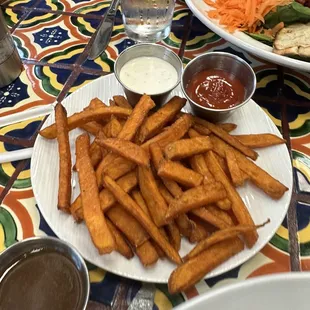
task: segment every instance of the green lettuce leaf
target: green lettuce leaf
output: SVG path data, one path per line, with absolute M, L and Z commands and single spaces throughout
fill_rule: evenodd
M 264 34 L 260 34 L 252 33 L 244 32 L 248 35 L 254 39 L 261 42 L 266 44 L 270 46 L 273 46 L 273 43 L 274 39 L 269 36 L 268 36 Z
M 283 22 L 284 22 L 285 26 L 295 23 L 299 22 L 304 23 L 310 22 L 310 8 L 304 6 L 299 3 L 295 2 L 292 3 L 286 6 L 279 6 L 275 12 L 271 12 L 266 15 L 265 18 L 265 22 L 264 26 L 270 29 L 277 25 L 278 23 Z

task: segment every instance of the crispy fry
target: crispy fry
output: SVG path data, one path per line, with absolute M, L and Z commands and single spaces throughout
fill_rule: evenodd
M 177 251 L 181 250 L 180 249 L 181 243 L 181 237 L 180 232 L 177 225 L 173 222 L 171 223 L 170 223 L 165 227 L 166 229 L 167 235 L 168 233 L 168 238 L 171 244 L 175 249 Z
M 95 136 L 102 130 L 103 130 L 103 126 L 97 122 L 96 121 L 92 121 L 84 124 L 81 124 L 79 127 L 89 133 Z
M 117 106 L 125 108 L 132 109 L 132 107 L 124 96 L 118 95 L 117 96 L 113 96 L 113 99 L 114 101 Z
M 140 207 L 148 217 L 150 219 L 152 219 L 151 214 L 149 212 L 148 208 L 142 195 L 140 191 L 138 190 L 134 190 L 132 193 L 132 197 L 135 201 Z
M 286 140 L 272 134 L 249 134 L 247 135 L 234 135 L 234 137 L 240 141 L 243 144 L 248 147 L 253 148 L 262 148 L 286 143 Z
M 233 220 L 229 214 L 229 213 L 225 211 L 220 209 L 219 207 L 215 205 L 209 204 L 209 205 L 205 207 L 205 208 L 215 216 L 220 219 L 224 221 L 230 226 L 234 226 L 234 224 Z
M 170 294 L 178 293 L 186 290 L 191 287 L 201 279 L 209 272 L 234 255 L 243 250 L 244 246 L 243 242 L 238 238 L 233 239 L 225 241 L 219 243 L 212 246 L 195 257 L 189 260 L 176 268 L 170 276 L 168 283 L 168 287 Z
M 215 227 L 222 229 L 230 227 L 231 225 L 229 224 L 221 218 L 216 215 L 218 214 L 216 214 L 210 210 L 208 210 L 208 208 L 203 207 L 201 208 L 195 209 L 191 211 L 191 213 L 208 223 L 212 224 Z
M 280 199 L 288 189 L 288 188 L 268 174 L 268 173 L 256 165 L 256 164 L 249 160 L 242 154 L 238 151 L 234 150 L 240 169 L 246 174 L 255 185 L 261 189 L 268 195 L 274 199 Z M 214 136 L 211 137 L 213 143 L 215 147 L 214 149 L 220 156 L 224 158 L 225 156 L 226 149 L 231 147 L 223 141 Z
M 245 146 L 238 140 L 229 134 L 224 130 L 220 127 L 216 125 L 205 120 L 200 119 L 200 124 L 201 124 L 207 127 L 212 133 L 220 138 L 238 150 L 246 156 L 249 157 L 254 160 L 258 157 L 257 153 L 251 149 Z M 195 120 L 196 122 L 196 117 Z
M 80 186 L 84 218 L 91 237 L 93 242 L 100 254 L 111 253 L 116 247 L 115 240 L 108 227 L 100 207 L 100 203 L 99 194 L 93 167 L 92 167 L 89 155 L 89 137 L 86 133 L 78 137 L 76 141 L 76 162 Z
M 183 193 L 182 196 L 172 202 L 169 206 L 168 213 L 167 211 L 166 218 L 167 220 L 171 220 L 181 213 L 185 213 L 193 209 L 196 209 L 210 203 L 213 203 L 226 197 L 226 192 L 224 188 L 221 183 L 217 182 L 206 185 L 202 185 L 188 190 Z
M 150 145 L 149 149 L 152 161 L 154 166 L 156 170 L 156 172 L 159 168 L 162 162 L 165 160 L 163 156 L 163 153 L 158 143 L 154 143 Z
M 143 125 L 141 126 L 138 137 L 138 142 L 142 143 L 146 140 L 152 137 L 160 131 L 168 122 L 172 121 L 177 114 L 182 109 L 187 100 L 176 96 L 172 98 L 172 99 L 156 112 L 147 118 Z
M 237 125 L 233 123 L 220 123 L 216 124 L 216 125 L 221 128 L 227 132 L 230 132 L 236 129 L 237 127 Z
M 125 193 L 117 184 L 117 183 L 107 176 L 104 176 L 104 182 L 105 186 L 111 191 L 122 206 L 135 217 L 149 234 L 152 238 L 161 248 L 165 253 L 167 257 L 177 264 L 179 264 L 182 262 L 180 256 L 175 250 L 163 236 L 155 225 L 147 216 L 128 194 Z
M 122 128 L 122 126 L 119 121 L 118 121 L 116 117 L 112 116 L 110 121 L 104 126 L 103 131 L 106 137 L 109 138 L 116 138 L 120 132 Z
M 176 160 L 182 159 L 188 157 L 195 155 L 204 153 L 209 150 L 212 149 L 212 145 L 211 141 L 209 137 L 194 137 L 196 138 L 186 139 L 182 139 L 171 143 L 166 146 L 164 150 L 165 155 L 167 159 Z
M 142 147 L 148 150 L 149 146 L 154 143 L 158 143 L 160 148 L 163 148 L 170 143 L 176 141 L 184 136 L 192 125 L 192 119 L 190 115 L 184 114 L 186 115 L 183 115 L 178 119 L 169 127 L 143 144 Z
M 255 226 L 252 218 L 244 203 L 236 190 L 233 186 L 230 181 L 221 168 L 214 155 L 212 151 L 209 151 L 206 157 L 208 166 L 211 172 L 217 181 L 222 183 L 227 191 L 227 195 L 229 199 L 232 203 L 232 210 L 240 225 Z M 251 231 L 253 232 L 249 232 L 245 235 L 246 245 L 250 248 L 256 243 L 258 236 L 256 231 Z
M 135 134 L 146 117 L 149 110 L 153 108 L 155 104 L 151 98 L 147 95 L 143 95 L 133 110 L 132 113 L 122 128 L 121 132 L 119 133 L 118 138 L 130 141 L 134 138 Z M 102 186 L 102 175 L 104 174 L 109 176 L 113 179 L 120 177 L 133 169 L 135 165 L 130 161 L 117 155 L 112 153 L 107 155 L 101 162 L 96 170 L 96 174 L 98 186 Z
M 123 208 L 118 204 L 115 205 L 106 212 L 107 216 L 111 221 L 126 237 L 129 241 L 135 248 L 140 246 L 149 239 L 149 235 L 136 219 Z
M 59 179 L 58 200 L 57 207 L 61 210 L 70 213 L 71 191 L 71 154 L 69 138 L 68 132 L 67 117 L 65 108 L 59 102 L 55 108 L 55 118 L 56 122 L 57 136 L 59 155 Z
M 177 162 L 173 162 L 168 160 L 163 162 L 162 163 L 158 170 L 158 176 L 166 178 L 170 180 L 173 180 L 187 187 L 193 187 L 198 186 L 202 183 L 203 179 L 202 175 L 190 169 L 185 167 L 181 164 Z
M 190 220 L 186 214 L 180 214 L 175 220 L 180 232 L 183 236 L 188 237 L 190 236 L 195 226 L 194 222 Z M 174 200 L 173 196 L 171 194 L 166 187 L 166 186 L 161 183 L 160 183 L 158 187 L 161 194 L 165 200 L 168 205 Z M 171 181 L 172 182 L 167 184 L 170 184 L 175 183 L 175 186 L 173 185 L 174 188 L 178 188 L 177 192 L 176 193 L 175 198 L 180 197 L 182 194 L 182 189 L 175 182 Z
M 132 250 L 128 244 L 127 243 L 123 235 L 122 234 L 112 222 L 108 219 L 106 219 L 107 223 L 108 226 L 111 232 L 114 236 L 116 244 L 116 250 L 122 255 L 128 259 L 132 258 L 134 255 Z
M 99 99 L 99 98 L 96 97 L 92 99 L 89 104 L 88 108 L 91 109 L 95 110 L 96 109 L 100 108 L 104 106 L 105 107 L 107 106 L 104 102 Z
M 195 224 L 195 227 L 192 232 L 189 238 L 188 238 L 190 243 L 196 243 L 201 241 L 205 239 L 209 235 L 209 231 L 204 226 L 201 222 L 196 219 L 191 218 L 192 222 L 193 220 Z
M 114 102 L 112 99 L 111 99 L 109 99 L 109 106 L 116 106 L 115 100 Z
M 207 136 L 211 134 L 211 131 L 207 128 L 206 127 L 199 124 L 194 124 L 193 127 L 193 129 L 199 133 L 200 134 L 204 136 Z
M 101 146 L 111 151 L 116 154 L 121 156 L 141 166 L 149 167 L 149 158 L 148 154 L 144 149 L 137 145 L 129 141 L 123 139 L 115 138 L 109 138 L 105 139 L 96 139 L 97 143 Z
M 151 243 L 155 249 L 160 259 L 161 258 L 165 258 L 166 256 L 162 249 L 155 243 L 157 242 L 151 241 Z
M 203 175 L 204 177 L 204 184 L 209 184 L 215 181 L 215 180 L 213 176 L 207 167 L 204 155 L 200 154 L 201 155 L 196 155 L 190 158 L 190 164 L 193 170 Z M 217 204 L 221 209 L 225 210 L 229 210 L 231 208 L 231 204 L 229 200 L 226 198 L 224 199 L 216 202 L 216 206 Z M 196 137 L 200 135 L 195 131 L 196 130 L 191 129 L 189 131 L 189 136 L 192 137 Z
M 157 227 L 160 227 L 166 224 L 165 215 L 167 211 L 168 207 L 164 199 L 161 195 L 159 191 L 153 174 L 151 168 L 138 167 L 138 176 L 141 193 L 147 204 L 148 208 L 153 220 Z
M 245 180 L 244 179 L 242 171 L 241 171 L 236 158 L 235 154 L 232 150 L 228 149 L 225 151 L 227 165 L 229 170 L 232 182 L 237 188 L 237 186 L 241 186 L 243 185 Z
M 84 219 L 83 212 L 81 196 L 80 194 L 74 201 L 71 205 L 70 210 L 71 213 L 75 221 L 78 223 L 82 221 Z
M 216 158 L 222 169 L 226 175 L 226 176 L 230 176 L 229 170 L 227 164 L 226 159 L 225 161 L 225 157 L 222 157 L 220 156 L 216 153 L 214 153 L 214 155 Z
M 109 118 L 113 115 L 120 117 L 126 117 L 131 114 L 131 110 L 118 107 L 102 107 L 95 110 L 88 110 L 76 113 L 68 117 L 68 130 L 70 131 L 87 123 L 92 121 L 104 119 Z M 51 139 L 56 138 L 56 124 L 53 124 L 40 131 L 40 135 L 47 139 Z
M 138 180 L 136 170 L 125 175 L 116 181 L 119 186 L 127 193 L 131 191 L 138 183 Z M 116 203 L 116 200 L 113 194 L 107 189 L 103 189 L 100 193 L 99 195 L 100 199 L 100 203 L 102 211 L 105 212 Z
M 159 257 L 157 252 L 151 241 L 147 241 L 135 249 L 135 251 L 141 262 L 143 266 L 150 266 L 156 263 L 157 262 Z
M 221 230 L 215 232 L 206 239 L 202 240 L 184 257 L 184 261 L 192 258 L 196 256 L 211 246 L 220 242 L 227 240 L 233 239 L 237 237 L 241 234 L 243 234 L 250 231 L 254 231 L 261 227 L 265 226 L 269 221 L 266 222 L 260 225 L 254 226 L 244 226 L 240 225 Z
M 136 172 L 135 171 L 127 174 L 117 180 L 117 184 L 126 192 L 129 192 L 137 185 L 138 181 Z M 100 201 L 100 205 L 102 212 L 105 212 L 113 206 L 116 201 L 116 200 L 113 194 L 107 189 L 104 189 L 100 191 L 99 195 Z M 71 206 L 71 212 L 76 221 L 79 222 L 84 219 L 83 218 L 82 207 L 82 202 L 79 195 L 76 200 L 75 200 Z

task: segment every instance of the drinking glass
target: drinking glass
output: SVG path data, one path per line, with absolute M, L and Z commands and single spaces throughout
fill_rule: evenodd
M 167 37 L 170 33 L 175 3 L 175 0 L 121 0 L 121 6 L 123 22 L 125 27 L 125 31 L 128 37 L 138 42 L 142 42 L 155 43 L 160 41 Z

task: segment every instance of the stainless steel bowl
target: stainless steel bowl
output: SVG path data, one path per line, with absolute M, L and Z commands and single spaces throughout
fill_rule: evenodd
M 116 77 L 118 81 L 122 86 L 128 101 L 133 107 L 137 103 L 143 94 L 138 93 L 124 85 L 120 79 L 120 72 L 122 68 L 126 63 L 132 59 L 144 56 L 145 57 L 157 57 L 162 59 L 170 63 L 176 70 L 178 74 L 178 79 L 176 84 L 170 89 L 165 92 L 157 94 L 151 96 L 156 105 L 160 106 L 166 102 L 167 98 L 170 93 L 180 82 L 182 74 L 183 69 L 183 65 L 181 60 L 174 52 L 167 48 L 163 46 L 157 44 L 141 43 L 130 47 L 123 51 L 118 57 L 115 63 L 114 68 L 114 72 Z
M 8 248 L 0 254 L 0 279 L 8 270 L 13 265 L 27 254 L 33 253 L 35 251 L 42 251 L 46 250 L 50 252 L 60 253 L 71 261 L 77 270 L 80 282 L 80 298 L 79 298 L 77 310 L 85 310 L 87 306 L 89 295 L 90 286 L 88 272 L 86 264 L 82 257 L 76 249 L 68 243 L 57 238 L 51 237 L 32 237 L 34 238 L 29 238 L 14 244 Z
M 229 115 L 249 102 L 255 91 L 256 87 L 256 77 L 254 71 L 248 63 L 239 57 L 230 53 L 220 52 L 209 52 L 201 55 L 195 58 L 188 63 L 182 75 L 181 84 L 182 90 L 192 108 L 194 114 L 211 120 L 218 121 L 225 120 Z M 193 75 L 204 70 L 208 70 L 209 69 L 220 69 L 229 72 L 243 84 L 245 89 L 245 98 L 243 102 L 235 107 L 224 109 L 214 109 L 201 106 L 189 97 L 186 91 L 186 87 L 193 77 Z

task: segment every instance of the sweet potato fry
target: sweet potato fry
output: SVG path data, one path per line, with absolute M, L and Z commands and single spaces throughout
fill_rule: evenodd
M 103 130 L 103 126 L 97 122 L 96 121 L 92 121 L 84 124 L 81 124 L 79 127 L 89 133 L 95 136 L 102 130 Z
M 119 186 L 127 193 L 129 192 L 138 184 L 138 180 L 136 171 L 133 171 L 125 175 L 116 181 Z M 100 203 L 102 211 L 105 212 L 116 203 L 116 200 L 113 194 L 107 189 L 102 189 L 99 195 L 100 199 Z
M 155 104 L 151 98 L 147 95 L 143 95 L 133 110 L 132 113 L 123 126 L 121 131 L 118 136 L 119 140 L 120 139 L 131 141 L 134 137 L 142 123 L 146 117 L 149 110 L 153 108 Z M 130 161 L 126 159 L 115 154 L 111 153 L 106 156 L 101 162 L 96 170 L 96 174 L 98 186 L 102 186 L 102 175 L 104 174 L 109 176 L 113 179 L 120 177 L 133 169 L 135 165 Z
M 103 131 L 106 137 L 109 138 L 116 138 L 120 132 L 122 128 L 122 126 L 118 120 L 114 117 L 112 116 L 110 121 L 103 127 Z
M 156 112 L 147 118 L 143 125 L 141 126 L 138 137 L 138 142 L 142 143 L 146 140 L 152 137 L 160 131 L 168 122 L 172 121 L 177 114 L 182 109 L 187 100 L 176 96 L 172 98 L 172 99 Z
M 211 172 L 217 181 L 222 183 L 225 188 L 227 192 L 227 196 L 232 203 L 232 210 L 240 225 L 255 226 L 252 218 L 244 203 L 236 190 L 224 172 L 221 168 L 214 155 L 212 151 L 209 151 L 206 157 L 208 166 Z M 253 232 L 249 232 L 245 235 L 246 245 L 250 248 L 256 243 L 258 236 L 256 231 L 251 231 Z
M 226 199 L 221 200 L 217 202 L 216 201 L 216 206 L 225 211 L 226 211 L 231 209 L 231 205 L 232 205 L 229 199 L 228 198 L 224 198 Z
M 235 154 L 232 150 L 228 149 L 225 151 L 227 165 L 229 170 L 232 182 L 236 187 L 241 186 L 243 185 L 245 180 L 244 179 L 243 174 L 239 167 Z
M 204 153 L 209 150 L 212 149 L 212 145 L 211 141 L 209 137 L 194 137 L 196 138 L 186 139 L 182 139 L 171 143 L 166 146 L 164 150 L 165 155 L 167 159 L 176 160 L 182 159 L 188 157 L 194 156 L 195 155 Z
M 141 193 L 147 204 L 148 208 L 153 220 L 157 227 L 160 227 L 167 224 L 165 217 L 168 207 L 164 199 L 161 195 L 159 191 L 158 187 L 151 169 L 152 168 L 138 167 L 138 176 L 140 189 Z
M 154 241 L 158 244 L 165 253 L 169 259 L 178 264 L 182 263 L 180 256 L 164 237 L 156 226 L 147 216 L 129 195 L 124 192 L 117 184 L 117 183 L 107 176 L 105 176 L 103 180 L 104 180 L 104 184 L 114 195 L 118 201 L 123 207 L 125 209 L 133 215 L 140 223 L 149 234 Z
M 184 257 L 184 261 L 192 258 L 196 256 L 211 246 L 220 242 L 236 238 L 237 237 L 241 234 L 243 234 L 250 231 L 254 231 L 264 226 L 268 223 L 268 221 L 260 225 L 254 226 L 244 226 L 240 225 L 221 230 L 219 230 L 215 232 L 206 239 L 202 240 Z
M 139 222 L 121 206 L 117 204 L 109 209 L 106 213 L 107 216 L 111 221 L 126 237 L 129 241 L 135 248 L 140 246 L 149 239 L 149 236 L 145 229 L 141 226 Z
M 229 224 L 221 218 L 217 216 L 218 215 L 207 208 L 203 207 L 201 208 L 195 209 L 191 211 L 191 213 L 208 223 L 212 224 L 215 227 L 221 229 L 227 228 L 231 226 L 230 224 Z
M 106 219 L 108 227 L 113 235 L 116 243 L 116 250 L 122 255 L 128 259 L 132 258 L 134 256 L 133 252 L 131 248 L 127 243 L 125 239 L 122 234 L 112 222 L 108 219 Z
M 87 108 L 94 110 L 102 107 L 106 107 L 107 106 L 104 102 L 99 99 L 100 98 L 94 97 L 96 98 L 93 98 L 90 102 L 88 107 Z
M 264 191 L 268 195 L 274 199 L 280 199 L 288 189 L 288 188 L 271 176 L 265 171 L 259 167 L 254 163 L 246 158 L 243 154 L 233 149 L 232 149 L 235 153 L 240 169 L 245 173 L 256 186 Z M 220 139 L 212 135 L 211 139 L 215 147 L 214 149 L 221 157 L 225 158 L 225 152 L 230 146 Z
M 117 106 L 129 109 L 132 109 L 132 107 L 124 96 L 119 95 L 117 96 L 113 96 L 113 99 L 114 101 Z
M 131 195 L 132 195 L 132 197 L 135 201 L 145 213 L 148 217 L 150 219 L 152 219 L 151 214 L 149 212 L 148 208 L 142 195 L 140 191 L 138 190 L 134 190 Z
M 135 171 L 134 171 L 125 175 L 119 179 L 117 180 L 117 184 L 126 192 L 130 192 L 137 184 L 138 182 L 137 175 Z M 99 195 L 100 201 L 100 205 L 102 212 L 105 212 L 116 203 L 116 200 L 113 194 L 107 189 L 104 189 L 100 191 Z M 70 209 L 73 216 L 76 221 L 79 222 L 83 220 L 82 206 L 82 202 L 80 196 L 80 194 L 75 201 L 72 204 Z
M 203 185 L 192 188 L 184 192 L 179 198 L 174 200 L 169 206 L 168 213 L 167 211 L 166 218 L 168 221 L 173 219 L 181 213 L 185 213 L 193 209 L 196 209 L 203 206 L 207 204 L 213 203 L 226 197 L 226 192 L 224 188 L 220 182 L 216 182 L 207 185 Z
M 271 134 L 249 134 L 247 135 L 235 135 L 233 136 L 237 139 L 244 145 L 251 148 L 262 148 L 286 143 L 286 140 L 275 135 Z
M 218 206 L 210 204 L 209 205 L 205 207 L 205 208 L 215 216 L 220 219 L 227 223 L 230 226 L 234 226 L 234 222 L 232 218 L 229 214 L 229 213 L 221 209 Z
M 176 268 L 172 273 L 169 278 L 168 287 L 170 294 L 178 293 L 186 290 L 191 287 L 201 279 L 209 272 L 234 255 L 243 250 L 244 246 L 243 242 L 238 238 L 233 239 L 225 241 L 215 244 L 195 257 L 189 260 Z
M 96 142 L 101 146 L 111 151 L 116 154 L 121 156 L 141 166 L 148 167 L 149 165 L 149 155 L 144 149 L 137 145 L 129 141 L 123 139 L 115 138 L 108 138 L 106 139 L 96 139 Z
M 196 243 L 201 241 L 208 237 L 210 233 L 209 232 L 204 225 L 204 223 L 197 218 L 195 218 L 191 217 L 191 219 L 195 224 L 195 228 L 193 229 L 191 234 L 189 238 L 188 239 L 190 243 Z
M 216 125 L 221 128 L 227 132 L 230 132 L 236 129 L 237 127 L 237 125 L 233 123 L 220 123 L 216 124 Z
M 109 100 L 109 106 L 116 106 L 116 104 L 114 100 L 110 99 Z
M 202 124 L 208 128 L 212 133 L 220 138 L 230 145 L 238 150 L 246 156 L 249 157 L 254 160 L 258 157 L 257 153 L 251 149 L 245 146 L 238 140 L 232 136 L 220 127 L 212 123 L 205 120 L 200 120 L 201 124 Z
M 104 119 L 109 118 L 113 115 L 120 117 L 126 117 L 130 115 L 132 111 L 128 109 L 117 107 L 102 107 L 95 110 L 88 110 L 76 113 L 68 117 L 68 130 L 70 131 L 87 123 L 92 121 Z M 53 124 L 40 131 L 40 135 L 48 139 L 52 139 L 56 138 L 56 124 Z
M 188 237 L 191 235 L 193 228 L 194 230 L 195 224 L 188 217 L 186 214 L 180 214 L 175 220 L 180 232 L 182 236 Z M 166 186 L 161 183 L 160 183 L 158 187 L 161 194 L 165 200 L 168 205 L 174 200 L 173 196 L 171 194 L 166 187 Z M 178 188 L 178 189 L 175 196 L 176 198 L 181 196 L 182 194 L 182 189 L 175 183 L 175 186 L 173 185 L 174 188 Z M 171 182 L 167 184 L 170 184 L 174 183 L 173 181 L 168 181 Z
M 173 222 L 171 223 L 170 223 L 166 226 L 165 226 L 167 234 L 168 234 L 168 238 L 171 244 L 175 249 L 177 251 L 181 250 L 180 249 L 181 243 L 181 237 L 180 232 L 177 225 Z
M 159 257 L 157 252 L 151 241 L 147 241 L 135 249 L 135 251 L 141 262 L 143 266 L 148 267 L 146 266 L 150 266 L 156 263 L 157 262 Z
M 184 115 L 183 115 L 178 119 L 169 127 L 143 144 L 142 147 L 148 150 L 149 146 L 154 143 L 158 143 L 160 148 L 163 148 L 170 143 L 176 141 L 184 136 L 192 125 L 192 119 L 190 115 L 186 114 Z
M 199 133 L 200 135 L 207 136 L 211 134 L 211 131 L 207 128 L 206 127 L 195 123 L 193 126 L 193 129 Z
M 93 242 L 100 254 L 111 253 L 116 247 L 115 240 L 107 225 L 105 218 L 101 210 L 99 195 L 96 179 L 93 167 L 92 167 L 89 155 L 89 138 L 88 134 L 81 134 L 76 141 L 76 163 L 79 180 L 83 210 L 83 215 L 88 229 Z
M 162 150 L 159 145 L 158 143 L 152 143 L 149 148 L 150 154 L 152 161 L 153 164 L 156 170 L 156 172 L 159 168 L 161 164 L 165 159 L 164 159 Z
M 158 170 L 158 175 L 161 177 L 166 178 L 170 180 L 173 180 L 187 187 L 193 187 L 198 186 L 202 183 L 203 179 L 202 175 L 192 170 L 185 167 L 181 164 L 177 162 L 168 161 L 168 160 L 163 162 L 162 163 Z
M 58 200 L 57 207 L 61 210 L 70 213 L 71 193 L 71 154 L 69 138 L 68 132 L 67 117 L 65 108 L 59 102 L 55 108 L 55 118 L 56 122 L 57 136 L 59 156 L 59 179 L 58 196 Z

